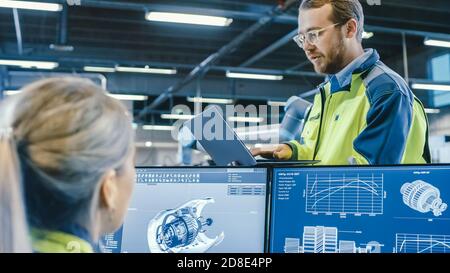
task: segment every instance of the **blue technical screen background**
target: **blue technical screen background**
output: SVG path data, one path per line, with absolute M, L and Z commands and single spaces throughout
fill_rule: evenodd
M 433 252 L 450 253 L 450 209 L 445 209 L 440 216 L 437 208 L 436 215 L 431 211 L 427 211 L 439 192 L 443 203 L 450 203 L 450 166 L 413 166 L 373 167 L 332 167 L 300 168 L 275 168 L 273 174 L 269 251 L 277 253 L 292 252 L 393 252 L 428 253 Z M 404 186 L 406 203 L 400 190 Z M 415 181 L 424 181 L 409 185 L 404 185 Z M 442 204 L 441 209 L 446 207 Z M 406 204 L 411 204 L 412 208 Z
M 243 252 L 264 252 L 265 236 L 267 180 L 267 170 L 263 168 L 136 168 L 136 183 L 127 214 L 122 227 L 115 233 L 102 237 L 103 252 L 162 252 L 166 251 L 158 248 L 156 241 L 159 228 L 168 227 L 179 227 L 173 233 L 185 233 L 184 224 L 190 227 L 189 230 L 196 230 L 195 220 L 185 213 L 180 217 L 170 216 L 167 220 L 166 225 L 162 225 L 164 217 L 180 209 L 195 208 L 203 221 L 211 218 L 212 224 L 201 228 L 207 237 L 213 238 L 223 233 L 224 237 L 221 242 L 205 250 L 203 241 L 195 241 L 182 249 L 175 247 L 170 249 L 176 252 Z M 200 202 L 206 205 L 196 206 Z M 214 199 L 206 204 L 207 199 Z

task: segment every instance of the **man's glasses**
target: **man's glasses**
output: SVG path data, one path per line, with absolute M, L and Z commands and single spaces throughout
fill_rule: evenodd
M 342 24 L 340 23 L 335 23 L 335 24 L 327 26 L 323 28 L 309 31 L 304 34 L 300 34 L 293 37 L 293 39 L 297 44 L 300 48 L 304 49 L 304 45 L 305 41 L 309 43 L 310 44 L 314 45 L 318 42 L 320 34 L 327 29 Z

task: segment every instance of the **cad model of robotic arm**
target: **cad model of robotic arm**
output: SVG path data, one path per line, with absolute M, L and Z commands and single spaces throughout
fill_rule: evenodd
M 155 253 L 202 253 L 207 251 L 212 247 L 221 243 L 225 237 L 223 232 L 214 238 L 207 237 L 205 233 L 205 228 L 212 225 L 213 221 L 211 218 L 204 218 L 201 214 L 203 209 L 207 204 L 216 202 L 211 198 L 191 200 L 175 209 L 170 209 L 162 211 L 155 216 L 148 224 L 147 236 L 150 252 Z

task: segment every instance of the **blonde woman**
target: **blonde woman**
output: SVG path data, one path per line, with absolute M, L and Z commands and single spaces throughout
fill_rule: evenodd
M 22 181 L 27 218 L 30 229 L 32 249 L 36 252 L 93 252 L 101 235 L 115 231 L 122 223 L 132 191 L 134 182 L 134 137 L 130 117 L 124 107 L 117 101 L 107 96 L 105 91 L 87 80 L 75 78 L 55 78 L 38 81 L 24 88 L 22 92 L 6 104 L 9 115 L 0 116 L 3 135 L 1 139 L 0 152 L 2 159 L 0 163 L 0 186 L 9 185 L 15 189 L 16 197 L 20 199 L 20 180 Z M 0 215 L 1 230 L 9 230 L 12 236 L 20 235 L 18 241 L 26 239 L 24 228 L 18 230 L 8 227 L 23 224 L 21 204 L 16 200 L 9 200 L 11 213 Z M 27 251 L 27 242 L 19 242 L 24 248 L 0 248 L 0 251 Z M 19 221 L 12 221 L 13 215 L 18 217 Z

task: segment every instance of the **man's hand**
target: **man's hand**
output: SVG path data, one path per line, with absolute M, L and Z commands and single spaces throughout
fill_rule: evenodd
M 265 158 L 272 159 L 272 158 L 276 159 L 285 160 L 289 160 L 292 156 L 292 151 L 290 147 L 288 145 L 284 144 L 280 144 L 273 148 L 255 148 L 251 149 L 251 152 L 253 156 L 261 156 Z

